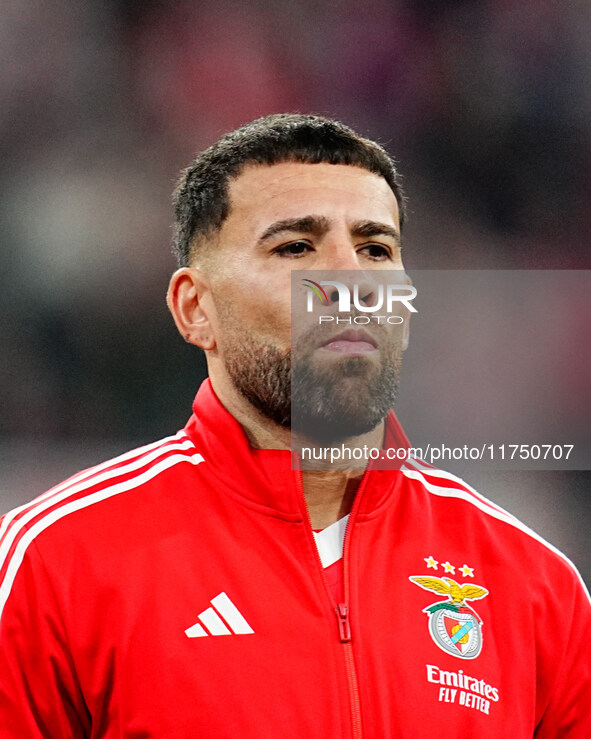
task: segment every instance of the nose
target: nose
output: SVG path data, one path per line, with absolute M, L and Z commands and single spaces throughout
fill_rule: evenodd
M 335 282 L 335 287 L 326 287 L 326 294 L 331 305 L 340 302 L 341 298 L 340 285 L 344 285 L 347 289 L 349 297 L 346 302 L 354 301 L 361 305 L 368 306 L 376 306 L 379 299 L 379 284 L 376 279 L 377 273 L 359 269 L 355 270 L 329 270 L 325 272 L 324 282 Z
M 334 243 L 324 250 L 324 258 L 320 267 L 326 281 L 334 281 L 343 284 L 347 287 L 352 300 L 354 295 L 358 296 L 358 303 L 368 306 L 376 305 L 378 298 L 378 284 L 379 270 L 364 270 L 359 263 L 359 258 L 353 246 L 345 241 L 344 243 Z M 327 287 L 326 291 L 330 305 L 339 302 L 339 290 Z

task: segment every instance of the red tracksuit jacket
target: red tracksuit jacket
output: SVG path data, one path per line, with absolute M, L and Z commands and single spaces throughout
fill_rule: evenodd
M 367 737 L 517 739 L 591 738 L 591 609 L 588 596 L 573 566 L 526 527 L 450 475 L 415 462 L 399 470 L 372 470 L 365 475 L 348 522 L 343 556 L 344 602 L 336 604 L 316 550 L 298 473 L 291 471 L 289 452 L 251 449 L 240 426 L 222 407 L 207 381 L 197 395 L 192 418 L 181 433 L 82 473 L 4 517 L 0 534 L 0 736 L 21 739 L 115 738 L 138 739 Z M 391 417 L 390 436 L 402 434 Z

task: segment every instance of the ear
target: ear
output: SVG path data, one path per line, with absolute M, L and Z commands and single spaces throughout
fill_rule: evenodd
M 205 350 L 212 350 L 216 345 L 213 329 L 209 314 L 212 309 L 208 280 L 200 269 L 186 267 L 178 270 L 172 275 L 167 294 L 167 303 L 173 317 L 178 330 L 185 340 Z

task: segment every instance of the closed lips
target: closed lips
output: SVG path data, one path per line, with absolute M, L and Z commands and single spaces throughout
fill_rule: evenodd
M 322 348 L 332 351 L 344 353 L 365 353 L 377 350 L 377 342 L 370 333 L 363 329 L 349 329 L 339 333 L 327 340 L 322 346 Z

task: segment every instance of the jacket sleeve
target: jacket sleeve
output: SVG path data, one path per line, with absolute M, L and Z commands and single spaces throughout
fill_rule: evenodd
M 551 675 L 553 683 L 545 709 L 538 724 L 535 734 L 535 739 L 589 739 L 591 735 L 591 602 L 584 586 L 576 574 L 571 572 L 574 587 L 569 588 L 570 592 L 557 599 L 556 606 L 558 617 L 546 631 L 544 640 L 548 646 L 553 644 L 560 649 Z
M 16 541 L 8 553 L 0 551 L 0 579 L 0 716 L 0 736 L 22 739 L 82 739 L 90 735 L 90 721 L 76 677 L 63 620 L 59 612 L 51 582 L 34 542 L 28 544 L 23 558 Z

